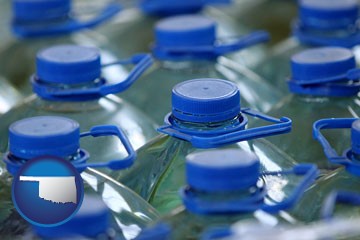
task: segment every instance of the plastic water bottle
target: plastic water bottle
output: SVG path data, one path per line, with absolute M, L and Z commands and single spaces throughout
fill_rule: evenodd
M 117 180 L 125 184 L 151 203 L 159 212 L 166 213 L 181 204 L 178 194 L 178 189 L 185 184 L 184 178 L 185 172 L 185 156 L 192 152 L 213 148 L 240 148 L 258 153 L 262 162 L 262 169 L 267 170 L 279 171 L 282 169 L 295 164 L 294 160 L 279 151 L 268 143 L 258 140 L 253 143 L 247 141 L 272 135 L 285 133 L 291 130 L 291 120 L 285 117 L 277 119 L 247 108 L 240 109 L 240 93 L 236 85 L 229 81 L 217 79 L 194 79 L 177 84 L 172 91 L 172 112 L 165 116 L 165 124 L 158 129 L 162 134 L 151 141 L 138 150 L 138 159 L 126 176 L 111 175 Z M 254 117 L 264 120 L 268 126 L 249 129 L 245 129 L 248 122 L 248 117 Z
M 114 2 L 98 4 L 97 8 L 92 7 L 74 8 L 72 0 L 30 0 L 26 1 L 20 0 L 12 0 L 12 12 L 13 16 L 10 27 L 13 33 L 13 39 L 0 48 L 0 76 L 6 79 L 10 82 L 25 95 L 31 94 L 31 89 L 28 80 L 31 75 L 35 70 L 34 58 L 37 52 L 43 48 L 58 44 L 80 44 L 91 46 L 97 46 L 106 49 L 106 44 L 102 44 L 100 40 L 105 38 L 92 31 L 80 31 L 83 30 L 93 28 L 108 21 L 120 11 L 121 7 L 118 3 Z
M 82 171 L 81 175 L 84 181 L 84 189 L 86 194 L 96 195 L 100 197 L 111 211 L 112 215 L 119 229 L 122 229 L 123 236 L 133 236 L 133 238 L 150 222 L 157 219 L 157 214 L 154 209 L 136 194 L 129 189 L 95 169 L 106 168 L 113 171 L 126 168 L 132 165 L 136 155 L 131 145 L 122 130 L 115 126 L 110 125 L 94 126 L 88 132 L 80 133 L 80 129 L 79 124 L 75 121 L 67 118 L 52 116 L 42 116 L 23 119 L 12 124 L 9 129 L 9 151 L 3 155 L 3 160 L 7 168 L 1 167 L 1 192 L 0 201 L 4 207 L 1 210 L 1 220 L 0 235 L 6 239 L 13 239 L 17 236 L 21 236 L 28 228 L 29 226 L 17 213 L 13 206 L 11 198 L 11 175 L 15 175 L 24 162 L 36 157 L 40 157 L 45 155 L 59 157 L 69 160 L 80 171 Z M 84 138 L 88 136 L 97 137 L 108 137 L 115 136 L 126 150 L 128 155 L 125 158 L 120 155 L 115 159 L 107 159 L 106 157 L 92 156 L 80 143 L 80 138 Z M 97 145 L 101 140 L 92 139 L 93 147 Z
M 255 154 L 240 150 L 228 149 L 226 150 L 213 150 L 191 154 L 186 157 L 186 186 L 181 188 L 180 193 L 183 205 L 159 221 L 171 227 L 170 239 L 199 239 L 201 233 L 209 227 L 229 225 L 238 221 L 255 220 L 260 223 L 274 226 L 284 222 L 293 223 L 293 219 L 285 212 L 294 206 L 307 187 L 313 183 L 317 175 L 317 169 L 315 165 L 309 164 L 301 164 L 284 171 L 268 172 L 260 173 L 260 160 Z M 154 230 L 162 230 L 160 227 Z
M 266 40 L 269 35 L 262 31 L 253 33 L 237 39 L 230 43 L 216 43 L 216 23 L 211 19 L 198 15 L 185 15 L 163 19 L 156 26 L 154 32 L 156 40 L 153 46 L 152 51 L 156 61 L 153 67 L 133 86 L 132 90 L 122 94 L 123 98 L 127 100 L 139 108 L 144 110 L 147 115 L 152 117 L 160 125 L 163 121 L 163 116 L 170 111 L 171 90 L 174 85 L 188 79 L 202 78 L 205 77 L 225 79 L 235 82 L 243 93 L 242 98 L 246 105 L 262 110 L 269 110 L 269 108 L 280 100 L 281 96 L 278 91 L 267 84 L 263 80 L 250 70 L 245 67 L 222 56 L 228 53 L 237 51 Z
M 111 43 L 122 43 L 117 46 L 113 45 L 112 51 L 116 53 L 117 56 L 124 56 L 123 54 L 129 55 L 139 52 L 147 51 L 151 43 L 154 42 L 153 29 L 157 21 L 162 18 L 176 15 L 201 13 L 203 15 L 216 20 L 219 26 L 218 32 L 220 36 L 232 36 L 242 34 L 249 32 L 249 29 L 241 29 L 241 31 L 237 31 L 237 23 L 227 16 L 225 16 L 218 11 L 208 11 L 207 7 L 209 6 L 230 5 L 231 1 L 229 0 L 194 0 L 172 1 L 170 2 L 166 0 L 140 0 L 123 10 L 121 14 L 117 15 L 110 23 L 99 29 L 99 32 L 107 38 Z
M 357 53 L 356 47 L 360 42 L 360 32 L 357 25 L 359 9 L 357 0 L 346 0 L 342 1 L 334 0 L 298 0 L 298 17 L 292 25 L 293 36 L 274 47 L 272 53 L 259 64 L 255 71 L 283 91 L 287 93 L 287 88 L 283 81 L 290 75 L 290 67 L 288 64 L 290 57 L 294 54 L 313 46 L 337 46 L 349 48 L 355 47 Z
M 312 221 L 321 217 L 321 212 L 322 204 L 326 197 L 334 190 L 349 191 L 353 191 L 359 194 L 358 186 L 360 183 L 360 166 L 358 161 L 360 141 L 360 120 L 357 118 L 336 118 L 332 119 L 323 119 L 314 123 L 314 138 L 319 141 L 323 148 L 325 154 L 328 160 L 331 164 L 335 164 L 342 167 L 330 172 L 325 176 L 317 180 L 317 181 L 304 195 L 298 206 L 294 210 L 294 214 L 305 221 Z M 349 142 L 350 139 L 351 141 L 348 146 L 341 149 L 334 149 L 320 130 L 327 130 L 324 134 L 328 131 L 332 131 L 341 132 L 345 130 L 351 133 L 351 137 L 349 136 L 347 140 L 339 134 L 338 135 L 337 141 Z M 349 216 L 360 216 L 358 211 L 350 211 Z M 339 155 L 340 150 L 343 153 Z
M 8 128 L 11 123 L 22 118 L 45 115 L 55 115 L 68 117 L 79 122 L 82 130 L 88 129 L 95 125 L 110 124 L 120 126 L 125 132 L 135 149 L 140 147 L 157 134 L 155 130 L 155 124 L 140 111 L 113 94 L 126 90 L 152 63 L 151 56 L 144 54 L 135 55 L 128 59 L 116 63 L 123 64 L 135 64 L 134 68 L 130 72 L 119 76 L 118 83 L 110 83 L 101 74 L 100 54 L 97 48 L 69 45 L 61 45 L 42 50 L 38 53 L 36 58 L 37 72 L 31 77 L 34 94 L 21 104 L 15 107 L 1 117 L 0 134 L 1 132 L 0 142 L 1 148 L 0 153 L 7 150 L 7 142 Z M 118 147 L 116 139 L 108 138 L 94 146 L 86 141 L 82 142 L 93 156 L 112 158 L 120 154 L 125 153 L 124 149 Z
M 284 115 L 290 117 L 293 121 L 293 127 L 291 133 L 283 137 L 272 137 L 268 140 L 300 163 L 305 162 L 317 163 L 320 169 L 328 169 L 332 167 L 324 158 L 322 149 L 315 141 L 312 136 L 312 124 L 319 119 L 331 117 L 359 117 L 360 111 L 357 95 L 360 89 L 359 78 L 354 56 L 351 51 L 345 48 L 335 47 L 324 47 L 314 49 L 306 50 L 294 55 L 291 59 L 292 76 L 288 82 L 289 91 L 293 94 L 285 98 L 274 107 L 268 114 L 276 117 Z M 339 133 L 335 134 L 328 132 L 328 139 L 334 140 L 334 145 L 336 149 L 342 149 L 347 143 L 342 141 L 335 141 L 338 139 L 348 139 L 346 133 Z

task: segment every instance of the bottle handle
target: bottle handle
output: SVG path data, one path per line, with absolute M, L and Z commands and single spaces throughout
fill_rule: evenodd
M 117 170 L 129 167 L 133 164 L 136 157 L 136 153 L 127 137 L 121 129 L 113 125 L 100 125 L 91 128 L 90 131 L 86 132 L 80 134 L 80 137 L 85 137 L 90 136 L 94 137 L 107 136 L 114 136 L 118 138 L 121 142 L 126 150 L 128 154 L 128 156 L 122 159 L 116 159 L 101 163 L 88 163 L 76 165 L 76 169 L 84 169 L 89 167 L 94 168 L 102 168 L 106 167 L 112 170 Z
M 214 45 L 195 46 L 163 47 L 159 47 L 155 46 L 153 50 L 156 52 L 164 52 L 168 54 L 209 54 L 212 56 L 220 56 L 232 52 L 238 51 L 257 44 L 269 41 L 270 37 L 269 33 L 265 31 L 256 31 L 251 33 L 244 36 L 237 37 L 237 39 L 230 43 L 214 43 Z M 227 38 L 222 38 L 223 40 Z M 217 40 L 219 41 L 222 39 Z
M 126 90 L 153 64 L 153 60 L 150 54 L 135 54 L 131 58 L 104 65 L 102 66 L 105 67 L 117 64 L 135 64 L 135 67 L 131 71 L 125 80 L 119 82 L 115 84 L 110 85 L 102 84 L 102 86 L 85 89 L 56 89 L 52 87 L 49 87 L 43 84 L 38 83 L 34 77 L 32 78 L 32 82 L 34 89 L 36 93 L 43 96 L 62 97 L 79 98 L 89 96 L 103 97 L 109 94 L 115 94 Z
M 13 30 L 15 34 L 21 37 L 31 38 L 32 37 L 41 37 L 46 36 L 57 35 L 77 31 L 86 28 L 90 28 L 100 24 L 108 20 L 117 14 L 122 10 L 122 6 L 118 3 L 114 2 L 111 2 L 100 11 L 98 15 L 91 19 L 86 21 L 80 21 L 76 19 L 71 18 L 63 24 L 56 25 L 51 27 L 47 27 L 39 28 L 38 26 L 32 27 L 28 25 L 25 26 L 17 25 L 15 21 L 13 24 Z
M 316 121 L 313 125 L 313 136 L 315 140 L 319 141 L 323 148 L 326 156 L 331 163 L 338 164 L 347 165 L 348 161 L 348 159 L 344 156 L 339 156 L 335 149 L 332 148 L 330 144 L 321 132 L 322 129 L 334 129 L 351 128 L 352 123 L 356 120 L 358 119 L 354 118 L 339 118 L 337 119 L 323 119 Z
M 303 175 L 304 177 L 300 184 L 296 187 L 290 196 L 283 201 L 274 205 L 268 205 L 264 204 L 263 208 L 261 209 L 267 212 L 274 213 L 284 209 L 288 209 L 295 205 L 296 202 L 300 199 L 302 195 L 306 190 L 316 179 L 318 175 L 318 169 L 316 165 L 314 164 L 298 164 L 291 170 L 284 172 L 266 172 L 263 174 L 268 175 L 275 175 L 275 176 L 280 173 L 283 174 L 288 174 Z
M 207 137 L 199 136 L 192 136 L 190 140 L 193 146 L 201 148 L 209 148 L 216 147 L 222 145 L 228 144 L 260 138 L 275 135 L 286 133 L 291 131 L 292 124 L 292 120 L 286 117 L 283 117 L 279 119 L 272 117 L 254 110 L 247 108 L 249 109 L 242 109 L 241 112 L 247 115 L 261 119 L 265 121 L 275 123 L 275 124 L 243 130 L 228 133 L 218 136 Z
M 222 55 L 227 54 L 227 53 L 241 50 L 261 43 L 268 42 L 270 39 L 270 34 L 267 32 L 262 30 L 260 31 L 255 31 L 251 33 L 244 36 L 239 37 L 237 40 L 231 43 L 225 44 L 221 44 L 217 45 L 214 47 L 214 51 L 216 55 Z
M 332 219 L 335 208 L 336 203 L 343 203 L 356 206 L 360 206 L 360 194 L 354 192 L 346 191 L 332 191 L 326 198 L 324 202 L 323 206 L 321 210 L 321 218 L 325 220 L 330 220 Z

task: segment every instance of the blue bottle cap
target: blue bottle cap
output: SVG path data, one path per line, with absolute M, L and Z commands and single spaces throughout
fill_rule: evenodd
M 11 154 L 19 158 L 28 159 L 45 155 L 51 155 L 61 157 L 66 157 L 75 153 L 76 153 L 80 146 L 79 140 L 80 136 L 79 124 L 75 121 L 64 117 L 48 116 L 36 117 L 28 118 L 17 121 L 10 125 L 9 130 L 9 150 Z
M 211 46 L 214 44 L 216 37 L 216 25 L 215 21 L 203 16 L 199 15 L 182 15 L 184 16 L 179 16 L 167 18 L 158 22 L 155 27 L 155 47 L 164 48 L 182 47 L 195 46 Z
M 195 153 L 191 154 L 186 157 L 186 176 L 188 185 L 197 190 L 209 192 L 222 191 L 229 191 L 244 190 L 256 185 L 260 175 L 260 162 L 258 158 L 255 154 L 237 149 L 228 149 L 224 150 L 213 150 Z
M 67 222 L 61 225 L 54 227 L 45 227 L 33 226 L 34 230 L 39 236 L 49 238 L 64 238 L 73 236 L 74 237 L 95 237 L 101 233 L 105 233 L 110 226 L 109 220 L 110 216 L 110 211 L 104 203 L 99 197 L 85 195 L 81 206 L 79 210 L 73 218 Z
M 358 5 L 357 0 L 299 0 L 299 16 L 302 26 L 310 28 L 319 29 L 341 29 L 356 24 L 358 17 Z
M 357 120 L 352 123 L 351 132 L 351 136 L 352 152 L 355 154 L 360 154 L 360 120 Z
M 171 236 L 171 226 L 163 222 L 161 222 L 153 226 L 147 228 L 142 231 L 135 239 L 136 240 L 168 240 L 172 239 Z
M 236 85 L 229 81 L 218 79 L 198 79 L 190 80 L 177 84 L 172 91 L 172 113 L 174 117 L 183 121 L 194 122 L 218 122 L 234 118 L 240 113 L 240 93 Z
M 32 21 L 41 21 L 52 20 L 66 17 L 69 15 L 71 8 L 71 0 L 50 0 L 52 1 L 46 0 L 12 0 L 13 13 L 15 21 L 25 21 L 23 22 Z
M 73 45 L 57 45 L 59 46 L 50 47 L 40 51 L 36 57 L 37 77 L 42 81 L 51 83 L 72 84 L 76 84 L 90 82 L 100 77 L 101 73 L 100 53 L 97 48 L 88 47 Z
M 202 0 L 185 0 L 179 1 L 159 0 L 141 0 L 140 5 L 141 10 L 146 13 L 152 15 L 165 16 L 170 15 L 174 15 L 190 13 L 194 13 L 200 11 L 206 3 L 206 1 Z
M 349 49 L 338 47 L 323 47 L 321 48 L 317 48 L 306 50 L 292 56 L 291 61 L 292 76 L 291 79 L 293 81 L 312 81 L 317 79 L 321 79 L 332 78 L 339 76 L 344 75 L 344 79 L 347 71 L 356 67 L 355 58 L 353 54 Z

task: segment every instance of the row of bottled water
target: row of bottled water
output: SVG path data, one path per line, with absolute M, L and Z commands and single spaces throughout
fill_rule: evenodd
M 0 239 L 128 239 L 149 240 L 188 239 L 216 240 L 245 239 L 360 239 L 360 204 L 360 134 L 360 81 L 359 58 L 360 54 L 359 3 L 355 0 L 176 0 L 108 0 L 104 1 L 68 0 L 0 0 L 0 182 Z M 60 157 L 79 167 L 84 184 L 85 198 L 79 211 L 70 221 L 55 227 L 41 227 L 30 224 L 19 215 L 14 206 L 11 195 L 12 178 L 26 161 L 45 155 Z

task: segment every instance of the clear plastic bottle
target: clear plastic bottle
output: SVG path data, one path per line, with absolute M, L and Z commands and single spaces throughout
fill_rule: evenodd
M 188 79 L 202 78 L 204 77 L 224 79 L 230 80 L 236 83 L 239 88 L 243 93 L 241 98 L 245 101 L 244 106 L 250 106 L 263 111 L 269 110 L 271 106 L 278 102 L 281 97 L 280 93 L 269 85 L 253 72 L 245 67 L 224 57 L 226 53 L 237 51 L 262 41 L 268 37 L 267 33 L 261 31 L 253 33 L 228 43 L 216 43 L 216 25 L 214 21 L 208 18 L 198 15 L 183 15 L 165 19 L 159 22 L 156 26 L 154 32 L 156 39 L 153 49 L 153 54 L 156 59 L 154 66 L 133 86 L 132 90 L 123 94 L 122 97 L 130 102 L 139 108 L 144 110 L 146 114 L 154 119 L 159 124 L 163 124 L 163 116 L 170 111 L 171 90 L 174 85 Z
M 307 187 L 313 183 L 317 175 L 317 169 L 315 165 L 309 164 L 303 164 L 297 165 L 293 168 L 282 171 L 260 173 L 260 160 L 255 154 L 240 150 L 228 149 L 226 150 L 213 150 L 191 154 L 186 157 L 186 186 L 182 187 L 180 191 L 183 205 L 161 219 L 160 222 L 168 225 L 171 230 L 169 239 L 200 239 L 200 234 L 209 227 L 223 227 L 241 220 L 255 220 L 259 223 L 275 226 L 282 223 L 296 224 L 296 220 L 287 213 L 296 203 Z M 144 231 L 141 235 L 150 233 Z M 155 231 L 160 229 L 155 227 Z
M 157 135 L 154 123 L 139 110 L 113 94 L 123 91 L 129 87 L 152 63 L 151 56 L 144 54 L 136 55 L 119 63 L 136 64 L 128 75 L 120 75 L 117 83 L 111 84 L 101 75 L 100 55 L 99 50 L 95 48 L 72 45 L 61 45 L 48 48 L 39 52 L 36 59 L 37 71 L 32 77 L 31 81 L 35 95 L 15 107 L 1 117 L 0 134 L 0 152 L 4 153 L 7 149 L 8 128 L 11 123 L 20 119 L 34 116 L 49 115 L 54 115 L 68 117 L 79 122 L 83 131 L 94 125 L 110 124 L 120 126 L 125 132 L 135 149 L 145 144 L 148 140 Z M 94 157 L 105 157 L 109 159 L 126 152 L 118 144 L 117 139 L 107 138 L 93 146 L 91 142 L 83 141 L 83 145 L 87 148 Z
M 172 2 L 165 0 L 138 0 L 134 4 L 123 11 L 110 23 L 98 30 L 102 35 L 106 36 L 109 41 L 113 43 L 122 43 L 117 46 L 113 45 L 112 51 L 118 56 L 124 56 L 124 51 L 127 55 L 139 52 L 148 51 L 149 46 L 154 42 L 154 38 L 153 29 L 157 21 L 165 17 L 183 14 L 193 14 L 198 13 L 212 19 L 217 22 L 218 26 L 217 30 L 220 37 L 232 37 L 245 34 L 252 30 L 244 26 L 238 27 L 239 24 L 230 17 L 215 8 L 209 8 L 209 6 L 232 6 L 231 1 L 227 0 L 187 0 Z M 248 53 L 245 58 L 241 58 L 242 62 L 247 63 L 255 57 Z M 263 46 L 258 50 L 258 46 L 251 48 L 251 52 L 255 51 L 260 52 L 264 50 Z
M 263 59 L 255 69 L 255 71 L 283 92 L 287 92 L 287 87 L 285 81 L 290 75 L 290 69 L 289 60 L 292 55 L 310 47 L 319 46 L 337 46 L 349 48 L 354 48 L 355 54 L 357 51 L 357 46 L 360 42 L 360 31 L 357 23 L 359 10 L 357 0 L 345 0 L 341 1 L 335 0 L 298 0 L 298 17 L 292 25 L 293 36 L 285 40 L 274 46 L 268 57 Z
M 217 79 L 194 79 L 177 84 L 172 90 L 172 112 L 166 116 L 164 125 L 157 130 L 164 134 L 155 138 L 138 150 L 138 157 L 136 162 L 126 175 L 111 175 L 117 180 L 123 183 L 146 199 L 162 213 L 167 213 L 181 204 L 178 194 L 178 189 L 184 185 L 185 165 L 185 156 L 192 152 L 202 151 L 202 149 L 219 148 L 240 148 L 257 153 L 261 160 L 262 170 L 268 170 L 277 171 L 295 164 L 294 160 L 268 143 L 258 139 L 254 143 L 247 141 L 271 135 L 285 133 L 291 130 L 291 120 L 285 117 L 276 119 L 247 108 L 240 109 L 240 93 L 236 85 L 229 81 Z M 248 122 L 248 117 L 257 117 L 268 123 L 273 123 L 267 126 L 249 129 L 245 129 Z
M 28 80 L 35 69 L 34 59 L 38 51 L 46 47 L 59 44 L 78 44 L 101 47 L 106 53 L 106 40 L 96 32 L 89 30 L 108 21 L 120 11 L 121 5 L 113 1 L 98 3 L 96 7 L 88 5 L 88 6 L 75 8 L 74 0 L 30 0 L 26 1 L 20 0 L 12 0 L 12 18 L 10 25 L 5 27 L 11 28 L 13 35 L 11 39 L 4 44 L 0 49 L 0 77 L 4 78 L 14 86 L 25 96 L 31 94 L 31 86 Z M 8 32 L 5 28 L 3 32 Z M 81 31 L 86 29 L 89 31 Z M 108 55 L 112 55 L 107 51 Z
M 97 170 L 97 168 L 108 168 L 114 171 L 126 168 L 132 165 L 136 155 L 131 145 L 122 130 L 115 126 L 109 125 L 95 126 L 87 132 L 80 134 L 80 128 L 77 122 L 68 118 L 52 116 L 42 116 L 38 117 L 28 118 L 16 122 L 11 125 L 9 129 L 9 151 L 3 155 L 3 160 L 6 165 L 6 170 L 3 166 L 0 177 L 1 181 L 0 188 L 2 192 L 0 199 L 1 205 L 6 207 L 1 208 L 1 214 L 0 235 L 5 239 L 13 239 L 17 237 L 22 236 L 29 226 L 18 214 L 13 206 L 11 198 L 11 175 L 15 174 L 24 162 L 36 157 L 40 157 L 45 155 L 59 157 L 69 160 L 79 170 L 84 181 L 84 190 L 86 194 L 96 195 L 100 197 L 111 211 L 114 218 L 116 219 L 117 227 L 122 230 L 125 236 L 133 236 L 133 238 L 150 222 L 157 219 L 158 216 L 155 210 L 134 192 Z M 87 136 L 98 137 L 107 137 L 114 136 L 120 140 L 122 145 L 129 154 L 124 158 L 120 156 L 116 159 L 108 159 L 103 156 L 94 158 L 80 143 L 80 139 Z M 102 140 L 92 140 L 95 146 Z
M 299 163 L 306 162 L 316 163 L 320 169 L 328 169 L 332 167 L 324 158 L 322 149 L 315 141 L 312 136 L 312 124 L 319 119 L 331 117 L 342 117 L 347 118 L 360 116 L 359 98 L 357 96 L 360 88 L 359 79 L 354 56 L 351 51 L 345 48 L 335 47 L 324 47 L 314 49 L 306 50 L 294 55 L 291 59 L 292 74 L 291 78 L 288 82 L 289 90 L 293 93 L 277 104 L 268 114 L 276 117 L 284 115 L 290 117 L 293 121 L 292 132 L 283 137 L 270 137 L 268 140 L 293 158 Z M 349 143 L 342 141 L 337 141 L 337 139 L 349 139 L 345 132 L 340 132 L 335 134 L 328 132 L 328 138 L 333 142 L 336 149 L 342 149 Z
M 323 119 L 314 123 L 314 136 L 321 144 L 329 163 L 343 166 L 318 179 L 316 183 L 307 191 L 297 207 L 294 210 L 294 215 L 303 220 L 308 222 L 319 219 L 321 216 L 321 210 L 324 201 L 329 194 L 335 190 L 344 191 L 353 191 L 359 194 L 358 186 L 360 183 L 359 152 L 360 134 L 360 120 L 357 118 L 335 118 L 331 119 Z M 350 136 L 346 139 L 338 135 L 337 141 L 347 142 L 351 139 L 351 144 L 341 149 L 335 150 L 321 132 L 322 129 L 329 131 L 341 132 L 341 128 L 351 132 L 351 137 Z M 345 209 L 337 208 L 341 213 L 343 211 L 344 217 L 360 217 L 360 212 L 355 210 Z M 337 155 L 339 151 L 343 151 L 343 154 Z

